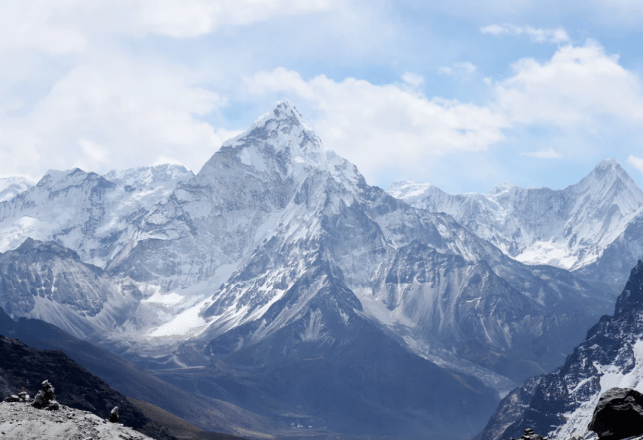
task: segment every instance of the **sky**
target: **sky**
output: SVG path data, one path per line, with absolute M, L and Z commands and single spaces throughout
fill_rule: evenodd
M 37 181 L 49 169 L 81 169 L 102 174 L 110 170 L 179 162 L 196 173 L 224 141 L 240 133 L 281 99 L 289 99 L 322 139 L 325 146 L 357 165 L 369 184 L 386 188 L 393 182 L 407 179 L 431 183 L 450 193 L 487 192 L 500 183 L 560 189 L 578 182 L 603 159 L 614 157 L 637 183 L 643 188 L 643 2 L 632 0 L 597 1 L 501 0 L 96 0 L 6 0 L 0 4 L 0 176 L 25 176 Z

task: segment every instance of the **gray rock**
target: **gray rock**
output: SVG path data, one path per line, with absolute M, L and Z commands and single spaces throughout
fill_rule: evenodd
M 56 399 L 54 391 L 54 387 L 46 380 L 42 382 L 42 388 L 37 394 L 32 405 L 33 406 L 40 409 L 43 408 L 51 410 L 55 410 L 59 409 L 59 405 Z
M 600 439 L 611 440 L 618 440 L 637 435 L 643 434 L 643 395 L 635 390 L 623 388 L 612 388 L 604 393 L 599 400 L 590 423 L 588 429 L 597 433 Z
M 109 421 L 113 423 L 118 423 L 119 421 L 119 410 L 118 406 L 115 406 L 111 411 Z

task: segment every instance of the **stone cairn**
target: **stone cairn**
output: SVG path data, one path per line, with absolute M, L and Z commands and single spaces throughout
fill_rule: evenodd
M 118 406 L 116 406 L 111 410 L 109 420 L 112 423 L 118 423 L 119 421 L 119 410 Z
M 548 440 L 547 436 L 543 438 L 543 437 L 535 433 L 535 431 L 531 428 L 527 428 L 526 430 L 525 428 L 525 433 L 521 436 L 519 440 Z M 516 440 L 513 438 L 511 438 L 511 440 Z
M 12 395 L 4 399 L 4 402 L 21 402 L 25 403 L 29 401 L 30 397 L 28 393 L 23 391 L 23 392 L 18 393 L 18 395 Z
M 54 387 L 50 384 L 48 380 L 42 381 L 42 388 L 35 397 L 34 401 L 32 404 L 33 407 L 40 409 L 53 410 L 57 410 L 60 408 L 59 404 L 56 400 L 56 397 L 54 393 Z

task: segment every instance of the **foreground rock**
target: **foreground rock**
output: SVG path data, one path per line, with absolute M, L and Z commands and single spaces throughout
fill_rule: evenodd
M 2 402 L 0 406 L 0 437 L 15 440 L 30 439 L 53 440 L 79 439 L 106 440 L 151 440 L 151 438 L 132 429 L 119 424 L 109 422 L 89 412 L 68 407 L 60 404 L 58 411 L 44 411 L 22 402 Z
M 520 438 L 519 440 L 547 440 L 546 436 L 545 438 L 544 438 L 538 434 L 535 433 L 534 429 L 530 428 L 526 428 L 524 433 Z
M 643 395 L 636 390 L 624 388 L 612 388 L 607 391 L 601 396 L 594 412 L 593 417 L 587 429 L 596 432 L 601 440 L 618 440 L 643 434 Z
M 36 407 L 54 410 L 57 404 L 66 405 L 79 410 L 90 411 L 102 419 L 108 419 L 112 408 L 119 406 L 119 418 L 121 423 L 159 440 L 176 440 L 176 438 L 168 433 L 167 429 L 148 419 L 122 395 L 109 387 L 106 383 L 77 364 L 60 351 L 37 350 L 26 345 L 17 340 L 0 336 L 0 399 L 8 396 L 10 400 L 20 399 L 21 393 L 25 396 L 42 388 L 34 400 L 35 406 L 27 405 L 35 411 L 48 412 Z M 0 438 L 15 438 L 0 434 Z M 56 385 L 56 394 L 52 385 Z
M 42 388 L 36 395 L 32 406 L 39 409 L 55 410 L 59 410 L 59 404 L 56 400 L 55 391 L 54 387 L 50 384 L 48 380 L 42 381 Z

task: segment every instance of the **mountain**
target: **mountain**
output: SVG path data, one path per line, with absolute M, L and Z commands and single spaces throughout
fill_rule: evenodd
M 614 300 L 559 268 L 523 266 L 445 215 L 416 209 L 367 184 L 354 166 L 327 150 L 290 103 L 282 102 L 239 137 L 225 143 L 194 178 L 179 185 L 167 202 L 158 204 L 142 221 L 133 240 L 108 266 L 109 272 L 126 274 L 140 283 L 158 283 L 159 295 L 148 300 L 173 301 L 174 317 L 149 333 L 156 341 L 195 337 L 177 348 L 160 345 L 176 356 L 141 359 L 136 346 L 129 346 L 123 354 L 158 372 L 164 379 L 230 398 L 241 406 L 297 425 L 297 417 L 310 416 L 313 427 L 323 424 L 346 433 L 349 425 L 361 427 L 363 435 L 383 431 L 409 434 L 408 423 L 402 423 L 394 401 L 384 399 L 387 384 L 398 380 L 399 393 L 412 396 L 421 375 L 387 376 L 386 381 L 377 372 L 369 373 L 374 355 L 365 348 L 380 345 L 388 350 L 378 355 L 400 358 L 399 347 L 465 377 L 474 376 L 499 392 L 506 392 L 529 375 L 557 366 L 595 320 L 611 308 Z M 436 412 L 434 393 L 416 401 L 419 431 L 438 433 L 445 426 L 427 417 Z M 357 422 L 363 415 L 355 408 L 372 408 L 366 413 L 379 414 L 379 420 Z M 435 366 L 411 357 L 405 363 L 425 366 L 427 373 Z M 324 378 L 317 382 L 333 392 L 323 393 L 312 387 L 313 377 Z M 350 383 L 346 370 L 349 365 L 356 369 L 354 383 Z M 463 434 L 474 428 L 475 421 L 460 426 Z M 452 404 L 442 403 L 443 422 Z M 393 370 L 404 371 L 404 363 L 393 362 Z M 324 396 L 319 402 L 311 401 L 311 394 Z M 356 402 L 343 407 L 338 401 Z M 453 398 L 463 391 L 456 386 Z
M 549 432 L 549 439 L 568 439 L 575 435 L 587 435 L 587 428 L 600 395 L 611 387 L 623 387 L 643 391 L 643 304 L 643 260 L 633 268 L 625 288 L 618 298 L 613 315 L 603 316 L 597 324 L 589 330 L 585 339 L 566 360 L 563 366 L 552 373 L 533 378 L 512 392 L 502 400 L 497 411 L 490 420 L 482 436 L 482 440 L 490 440 L 517 436 L 528 426 L 543 434 Z
M 497 187 L 487 194 L 471 193 L 453 196 L 445 193 L 434 186 L 410 181 L 395 183 L 387 190 L 390 194 L 416 207 L 434 212 L 444 212 L 449 214 L 480 237 L 496 245 L 508 255 L 526 264 L 547 264 L 571 270 L 579 270 L 606 260 L 615 261 L 608 257 L 602 258 L 607 249 L 616 241 L 623 240 L 623 235 L 633 222 L 641 217 L 643 210 L 643 193 L 614 159 L 601 161 L 592 172 L 578 183 L 562 190 L 540 189 L 525 189 L 505 184 Z M 642 254 L 638 253 L 635 259 L 627 262 L 626 270 L 607 270 L 611 274 L 602 278 L 606 281 L 624 283 L 629 269 Z M 594 269 L 581 272 L 589 277 Z M 625 263 L 622 258 L 617 258 L 618 263 Z M 609 263 L 604 261 L 602 267 Z
M 51 242 L 45 243 L 29 238 L 16 249 L 0 254 L 0 306 L 12 317 L 26 317 L 43 319 L 64 329 L 77 337 L 90 338 L 99 332 L 103 333 L 120 329 L 128 318 L 133 316 L 142 296 L 140 291 L 131 281 L 115 279 L 101 269 L 81 262 L 79 256 L 73 251 Z
M 0 205 L 0 230 L 19 238 L 30 232 L 15 225 L 32 224 L 35 237 L 46 237 L 75 251 L 83 262 L 97 265 L 116 282 L 132 282 L 142 294 L 133 317 L 94 341 L 150 370 L 167 381 L 192 392 L 227 401 L 288 426 L 312 426 L 311 432 L 327 431 L 331 436 L 367 435 L 443 437 L 469 436 L 480 430 L 499 398 L 528 376 L 550 370 L 560 364 L 594 322 L 613 307 L 614 298 L 563 269 L 544 265 L 530 267 L 512 259 L 448 215 L 415 208 L 366 183 L 356 167 L 327 149 L 291 104 L 283 100 L 242 134 L 224 144 L 196 175 L 169 182 L 164 190 L 137 205 L 131 177 L 116 173 L 102 176 L 80 171 L 48 173 L 34 188 Z M 468 415 L 455 428 L 451 420 L 464 413 Z
M 36 184 L 30 180 L 23 177 L 15 177 L 0 178 L 0 202 L 8 201 L 13 198 L 17 195 L 27 190 Z
M 179 165 L 160 165 L 160 166 L 120 171 L 113 171 L 103 176 L 76 169 L 68 171 L 48 171 L 37 185 L 0 204 L 0 251 L 15 249 L 28 237 L 43 241 L 54 241 L 77 252 L 83 261 L 104 268 L 106 263 L 119 248 L 129 240 L 133 224 L 155 204 L 169 195 L 180 182 L 192 176 L 191 172 Z

